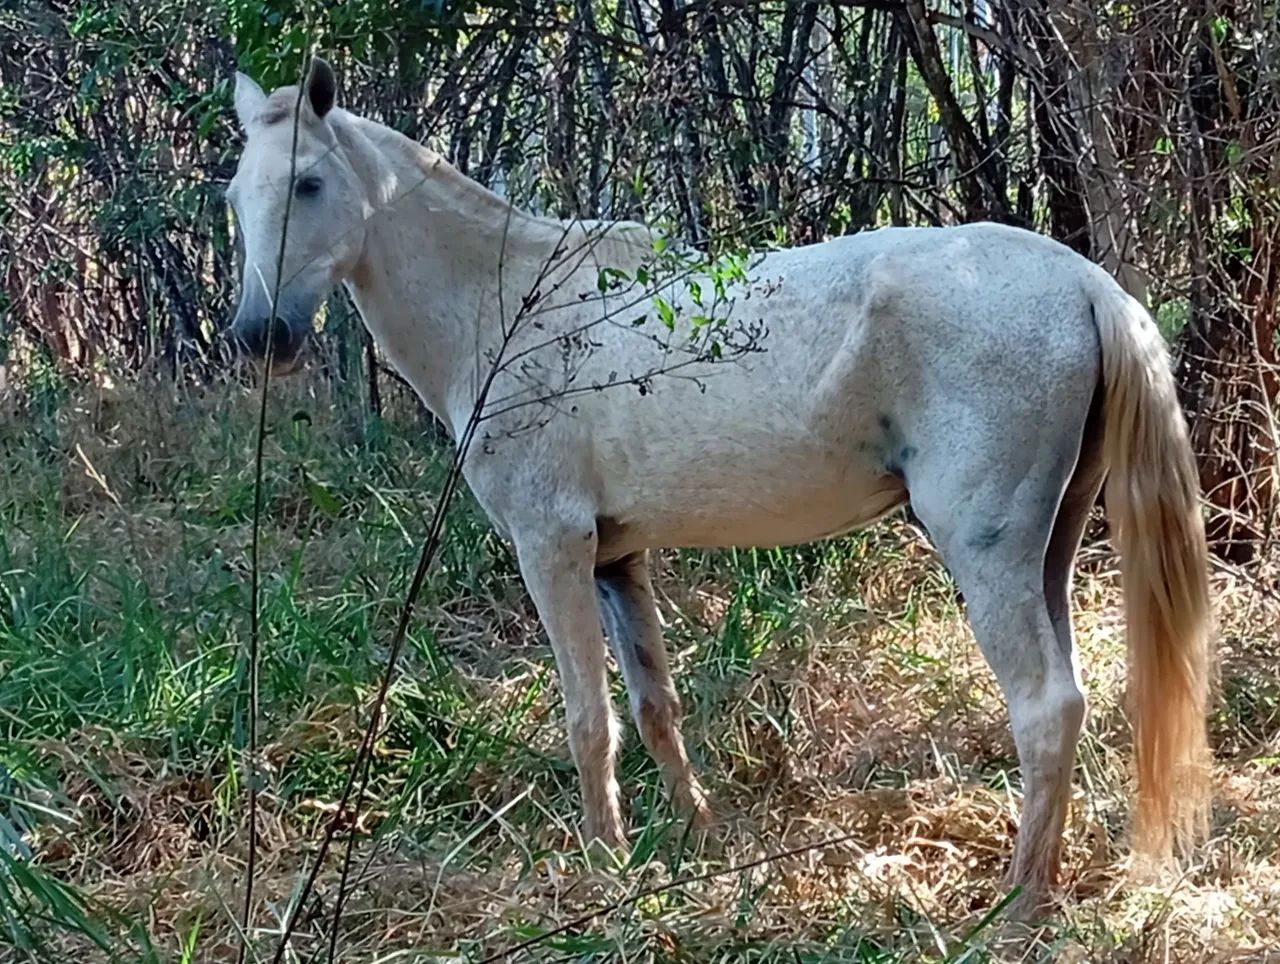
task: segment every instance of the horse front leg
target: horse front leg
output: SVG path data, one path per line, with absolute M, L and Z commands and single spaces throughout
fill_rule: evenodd
M 514 536 L 520 571 L 547 633 L 557 665 L 565 704 L 569 744 L 580 778 L 584 815 L 584 837 L 587 844 L 596 841 L 616 850 L 626 846 L 614 768 L 616 729 L 608 688 L 605 642 L 595 592 L 593 572 L 597 545 L 594 523 L 580 526 L 556 526 L 550 531 Z
M 681 705 L 670 675 L 645 552 L 637 552 L 597 569 L 595 577 L 606 629 L 626 683 L 632 714 L 645 746 L 658 766 L 669 796 L 677 811 L 700 828 L 710 824 L 711 816 L 704 791 L 692 769 L 680 730 Z

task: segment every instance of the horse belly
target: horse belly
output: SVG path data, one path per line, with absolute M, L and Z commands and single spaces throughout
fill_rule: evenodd
M 602 552 L 612 548 L 617 555 L 643 548 L 676 547 L 718 548 L 801 544 L 846 532 L 877 519 L 903 502 L 906 493 L 901 481 L 855 453 L 826 452 L 803 447 L 772 453 L 709 446 L 687 460 L 628 460 L 630 471 L 606 490 Z

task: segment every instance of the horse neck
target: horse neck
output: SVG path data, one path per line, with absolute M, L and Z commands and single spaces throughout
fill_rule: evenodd
M 388 357 L 413 386 L 433 413 L 456 431 L 469 412 L 488 360 L 503 339 L 503 313 L 510 315 L 536 280 L 537 272 L 564 235 L 561 224 L 524 214 L 452 167 L 438 155 L 384 126 L 348 115 L 337 127 L 343 146 L 365 185 L 374 208 L 366 224 L 364 254 L 348 284 L 364 321 Z

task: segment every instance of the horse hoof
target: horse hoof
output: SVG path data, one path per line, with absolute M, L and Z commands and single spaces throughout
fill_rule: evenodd
M 1052 915 L 1057 906 L 1049 891 L 1043 888 L 1025 886 L 1006 906 L 1000 916 L 1009 921 L 1021 924 L 1035 924 Z
M 716 821 L 715 816 L 709 804 L 707 793 L 695 782 L 684 789 L 676 795 L 676 810 L 690 825 L 695 831 L 704 831 L 711 827 Z
M 628 842 L 620 824 L 616 824 L 593 831 L 589 829 L 584 838 L 584 852 L 593 863 L 597 862 L 604 867 L 620 867 L 625 865 L 629 852 Z

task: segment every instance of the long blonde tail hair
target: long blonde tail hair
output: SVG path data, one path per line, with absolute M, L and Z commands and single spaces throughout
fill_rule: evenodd
M 1207 831 L 1210 799 L 1210 757 L 1205 726 L 1210 664 L 1208 561 L 1196 466 L 1163 339 L 1144 307 L 1112 283 L 1092 299 L 1101 348 L 1104 395 L 1104 455 L 1109 468 L 1104 499 L 1120 557 L 1126 610 L 1130 711 L 1134 738 L 1137 790 L 1134 842 L 1137 853 L 1159 860 L 1200 840 Z

